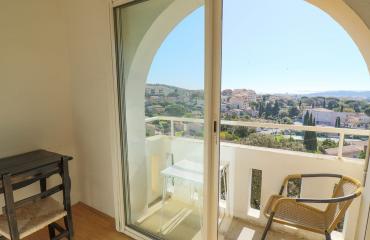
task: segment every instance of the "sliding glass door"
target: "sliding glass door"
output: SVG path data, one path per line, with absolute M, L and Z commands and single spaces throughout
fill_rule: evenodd
M 334 90 L 308 94 L 306 90 L 316 86 L 317 90 L 331 86 L 348 88 L 340 78 L 348 74 L 346 66 L 361 66 L 362 60 L 349 57 L 351 52 L 358 57 L 356 45 L 346 40 L 347 35 L 332 19 L 306 1 L 289 1 L 282 3 L 276 1 L 226 0 L 222 10 L 222 0 L 112 0 L 127 3 L 113 7 L 121 135 L 122 171 L 123 195 L 118 201 L 124 203 L 124 216 L 120 216 L 119 228 L 137 239 L 206 240 L 261 239 L 266 221 L 263 210 L 269 209 L 268 199 L 280 190 L 282 180 L 289 174 L 327 172 L 346 175 L 358 179 L 362 178 L 364 168 L 361 164 L 368 155 L 368 134 L 365 129 L 369 123 L 365 108 L 369 106 L 358 95 L 349 100 Z M 331 196 L 335 183 L 328 181 L 323 184 L 292 178 L 286 184 L 284 193 L 288 197 L 315 197 Z M 354 239 L 358 227 L 349 223 L 358 221 L 359 205 L 354 205 L 332 232 L 337 238 Z M 269 237 L 275 239 L 294 239 L 298 236 L 311 237 L 307 232 L 286 226 L 278 226 L 279 232 L 269 232 Z M 332 74 L 324 74 L 327 85 L 323 85 L 322 74 L 331 67 Z M 221 88 L 221 48 L 223 51 L 222 83 Z M 355 134 L 350 139 L 344 134 L 347 130 Z M 351 83 L 352 88 L 357 84 L 355 78 Z M 342 161 L 333 161 L 335 156 Z M 364 89 L 361 83 L 357 89 Z M 365 67 L 365 79 L 368 75 Z
M 203 216 L 204 155 L 205 77 L 205 8 L 202 0 L 150 0 L 146 1 L 135 1 L 114 8 L 116 50 L 121 126 L 125 213 L 125 222 L 127 227 L 153 239 L 171 239 L 178 240 L 201 239 Z

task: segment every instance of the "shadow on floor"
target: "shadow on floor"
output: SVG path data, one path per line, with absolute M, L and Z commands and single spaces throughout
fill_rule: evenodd
M 250 223 L 236 218 L 229 219 L 225 218 L 222 222 L 220 226 L 220 231 L 219 240 L 260 240 L 263 232 L 264 228 Z M 307 240 L 307 238 L 302 238 L 286 233 L 278 232 L 270 230 L 267 237 L 267 240 Z

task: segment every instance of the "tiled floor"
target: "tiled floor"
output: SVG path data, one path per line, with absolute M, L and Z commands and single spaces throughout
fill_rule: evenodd
M 220 233 L 219 240 L 260 240 L 263 232 L 264 228 L 235 218 L 231 219 L 224 219 L 220 227 Z M 267 237 L 268 240 L 307 240 L 304 238 L 300 238 L 287 233 L 283 233 L 270 230 Z
M 165 239 L 184 240 L 196 240 L 201 239 L 200 230 L 200 223 L 201 219 L 198 210 L 192 206 L 177 201 L 171 200 L 166 202 L 163 208 L 161 208 L 146 218 L 139 226 L 144 228 L 160 236 Z M 260 240 L 264 228 L 235 218 L 230 218 L 224 217 L 221 223 L 220 228 L 219 240 Z M 187 210 L 191 210 L 191 213 L 189 214 L 174 226 L 168 233 L 164 234 L 161 230 L 161 226 L 168 224 L 173 220 L 176 215 L 184 209 Z M 279 232 L 271 230 L 268 235 L 268 240 L 309 240 L 304 238 L 300 238 L 284 232 Z
M 199 212 L 199 208 L 193 205 L 183 203 L 179 201 L 173 200 L 169 200 L 160 208 L 137 225 L 165 239 L 170 239 L 179 240 L 200 239 L 200 224 L 201 220 Z

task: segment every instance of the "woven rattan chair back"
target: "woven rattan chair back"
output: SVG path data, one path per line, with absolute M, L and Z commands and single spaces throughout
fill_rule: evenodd
M 348 208 L 351 204 L 353 200 L 353 198 L 349 199 L 343 197 L 350 196 L 350 195 L 355 194 L 359 187 L 359 183 L 358 183 L 351 179 L 346 177 L 342 177 L 339 182 L 336 186 L 333 193 L 332 198 L 345 198 L 342 201 L 334 203 L 329 203 L 326 209 L 325 214 L 326 221 L 328 225 L 330 230 L 334 230 L 334 229 L 340 221 L 342 221 Z

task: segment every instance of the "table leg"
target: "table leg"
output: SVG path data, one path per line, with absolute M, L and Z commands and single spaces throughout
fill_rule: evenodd
M 167 178 L 165 175 L 164 178 L 162 190 L 162 201 L 163 205 L 166 199 L 167 193 L 167 186 L 168 188 L 167 184 L 168 184 Z

